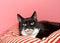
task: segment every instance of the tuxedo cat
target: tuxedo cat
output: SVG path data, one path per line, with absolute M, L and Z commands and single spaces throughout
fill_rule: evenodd
M 29 36 L 38 38 L 42 39 L 43 37 L 47 37 L 52 33 L 55 31 L 58 31 L 56 30 L 60 29 L 60 23 L 47 21 L 39 21 L 38 23 L 37 18 L 36 12 L 35 10 L 32 16 L 27 18 L 23 18 L 21 15 L 17 14 L 17 16 L 19 23 L 19 31 L 21 36 Z

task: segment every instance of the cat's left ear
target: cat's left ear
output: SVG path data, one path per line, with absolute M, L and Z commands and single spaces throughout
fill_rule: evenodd
M 36 11 L 34 11 L 32 16 L 30 17 L 36 19 L 37 19 Z
M 24 18 L 19 14 L 17 14 L 18 21 L 21 22 L 22 22 Z

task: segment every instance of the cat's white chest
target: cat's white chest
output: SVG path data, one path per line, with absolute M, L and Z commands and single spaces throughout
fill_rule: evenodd
M 40 29 L 35 28 L 34 30 L 30 30 L 30 33 L 28 33 L 23 29 L 21 32 L 22 35 L 25 36 L 36 37 L 40 30 Z

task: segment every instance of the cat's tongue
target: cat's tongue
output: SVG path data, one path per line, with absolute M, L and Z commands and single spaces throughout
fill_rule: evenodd
M 27 28 L 26 33 L 30 34 L 32 32 L 29 28 L 28 30 Z
M 26 32 L 30 32 L 30 29 L 29 29 L 27 30 L 26 31 Z

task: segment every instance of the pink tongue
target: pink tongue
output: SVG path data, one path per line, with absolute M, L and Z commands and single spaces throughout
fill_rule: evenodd
M 31 31 L 30 30 L 30 29 L 26 31 L 27 32 Z

